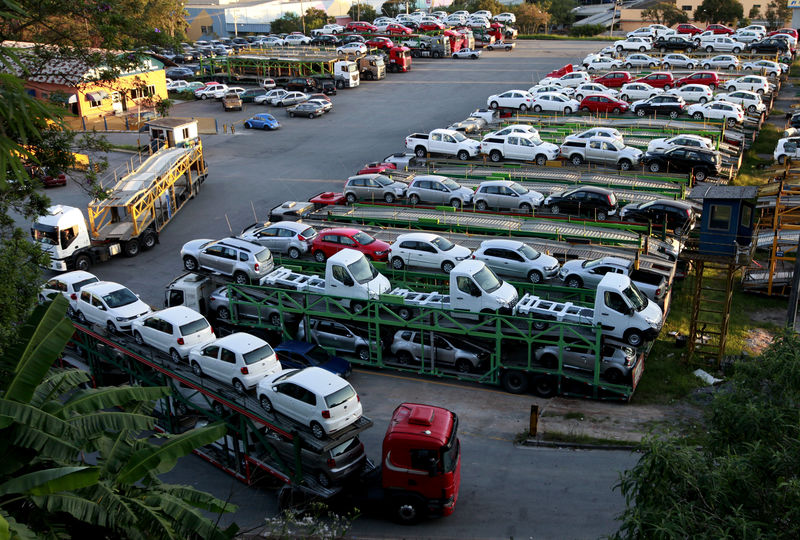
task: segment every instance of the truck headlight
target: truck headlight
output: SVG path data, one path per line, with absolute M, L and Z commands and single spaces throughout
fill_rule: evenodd
M 379 295 L 377 291 L 369 291 L 368 296 L 369 299 L 372 300 L 377 300 L 379 297 Z
M 661 326 L 660 321 L 656 320 L 649 320 L 647 321 L 650 327 L 656 330 L 658 330 L 660 327 Z

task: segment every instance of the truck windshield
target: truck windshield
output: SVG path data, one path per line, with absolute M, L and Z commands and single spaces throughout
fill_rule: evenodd
M 624 295 L 633 306 L 636 311 L 641 311 L 647 306 L 649 302 L 647 298 L 643 295 L 632 282 L 631 285 L 622 291 Z
M 242 355 L 244 360 L 247 365 L 251 365 L 266 359 L 275 354 L 271 346 L 267 342 L 264 345 L 246 353 Z
M 370 244 L 375 241 L 375 238 L 366 233 L 362 231 L 360 231 L 354 235 L 353 238 L 358 244 L 362 245 L 366 245 Z
M 362 256 L 359 260 L 349 265 L 348 268 L 353 278 L 357 283 L 362 284 L 367 283 L 376 277 L 378 274 L 377 270 Z
M 48 245 L 57 245 L 58 241 L 58 228 L 46 226 L 40 224 L 36 224 L 32 229 L 33 238 L 40 243 Z
M 447 251 L 453 248 L 456 245 L 444 237 L 436 237 L 430 242 L 433 244 L 441 251 Z
M 485 267 L 473 275 L 474 280 L 477 282 L 481 289 L 488 293 L 492 293 L 501 287 L 502 283 L 490 268 Z
M 460 451 L 460 443 L 457 437 L 458 421 L 457 415 L 453 414 L 453 426 L 446 444 L 441 449 L 443 469 L 445 473 L 450 473 L 455 471 L 458 462 Z
M 465 135 L 463 133 L 459 132 L 455 132 L 450 135 L 455 139 L 456 142 L 461 142 L 467 139 Z
M 526 194 L 530 191 L 529 190 L 521 185 L 515 182 L 514 182 L 508 185 L 508 187 L 518 195 L 522 195 Z
M 461 188 L 461 187 L 458 183 L 453 180 L 448 178 L 441 183 L 446 187 L 451 190 L 457 190 Z
M 103 296 L 103 300 L 109 308 L 116 308 L 128 305 L 138 301 L 138 297 L 127 288 L 122 288 Z
M 523 254 L 523 256 L 529 260 L 534 260 L 540 257 L 541 253 L 527 245 L 523 244 L 518 251 Z
M 379 175 L 374 178 L 375 182 L 376 180 L 380 185 L 385 186 L 392 185 L 393 181 L 385 176 L 381 175 Z

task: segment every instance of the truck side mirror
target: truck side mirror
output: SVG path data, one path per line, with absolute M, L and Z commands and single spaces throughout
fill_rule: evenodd
M 634 308 L 630 307 L 627 310 L 627 315 L 629 316 L 633 316 L 635 312 Z

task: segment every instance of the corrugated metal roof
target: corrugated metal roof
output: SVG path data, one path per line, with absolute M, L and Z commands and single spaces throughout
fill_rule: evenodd
M 724 186 L 704 183 L 694 186 L 688 198 L 696 200 L 702 200 L 706 198 L 717 199 L 753 199 L 757 197 L 759 189 L 755 186 Z

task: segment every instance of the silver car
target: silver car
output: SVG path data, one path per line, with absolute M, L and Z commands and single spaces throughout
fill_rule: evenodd
M 483 181 L 479 186 L 474 196 L 475 207 L 479 210 L 486 210 L 490 208 L 507 208 L 513 210 L 519 210 L 524 213 L 532 213 L 533 208 L 541 206 L 545 196 L 537 192 L 530 190 L 516 182 L 505 180 Z
M 536 350 L 535 358 L 538 363 L 552 369 L 558 368 L 558 360 L 560 352 L 563 367 L 594 372 L 595 356 L 591 346 L 585 342 L 578 340 L 572 340 L 561 349 L 557 344 L 544 346 Z M 619 347 L 608 345 L 601 346 L 600 372 L 605 379 L 614 384 L 623 383 L 630 379 L 631 372 L 637 362 L 637 354 L 634 348 L 623 346 Z
M 474 258 L 483 262 L 498 274 L 522 278 L 534 283 L 555 277 L 559 270 L 559 264 L 557 259 L 549 255 L 544 254 L 521 242 L 513 240 L 496 239 L 483 241 L 478 250 L 474 252 Z
M 424 332 L 401 330 L 394 335 L 391 351 L 402 365 L 422 361 L 434 366 L 454 367 L 458 372 L 467 373 L 477 370 L 480 366 L 486 364 L 490 356 L 489 350 L 474 344 L 466 342 L 461 339 L 446 338 L 431 332 Z M 424 347 L 423 342 L 421 335 L 424 335 Z
M 193 272 L 202 269 L 232 277 L 236 283 L 247 284 L 252 281 L 257 282 L 273 270 L 274 263 L 272 255 L 268 248 L 245 240 L 233 237 L 229 237 L 221 240 L 199 239 L 188 242 L 181 248 L 181 256 L 186 270 Z
M 264 303 L 260 297 L 242 298 L 237 290 L 233 290 L 234 300 L 232 304 L 229 299 L 229 290 L 227 286 L 223 286 L 213 291 L 209 298 L 208 312 L 214 314 L 219 320 L 233 321 L 232 314 L 238 322 L 244 319 L 251 321 L 255 320 L 262 324 L 266 322 L 272 326 L 281 328 L 281 313 L 277 307 Z M 290 314 L 284 314 L 285 319 Z M 254 290 L 251 294 L 257 294 Z
M 278 223 L 271 224 L 267 223 L 263 224 L 256 223 L 244 229 L 240 235 L 242 239 L 259 244 L 268 248 L 274 253 L 288 254 L 293 260 L 310 251 L 313 240 L 317 235 L 316 231 L 311 227 L 301 222 L 282 221 Z
M 408 189 L 407 194 L 409 202 L 416 205 L 422 202 L 437 204 L 447 204 L 459 208 L 471 202 L 473 194 L 472 190 L 462 186 L 450 178 L 444 176 L 434 175 L 424 175 L 415 177 Z
M 276 98 L 273 103 L 275 105 L 281 107 L 286 107 L 299 104 L 308 100 L 309 99 L 309 95 L 302 92 L 293 91 L 289 92 L 282 97 Z
M 354 353 L 363 361 L 368 361 L 370 357 L 370 350 L 377 351 L 380 345 L 373 340 L 369 340 L 352 328 L 341 323 L 329 320 L 310 318 L 309 323 L 310 330 L 309 335 L 310 341 L 324 347 L 332 348 L 337 351 Z M 298 328 L 297 335 L 297 340 L 304 340 L 306 336 L 305 327 L 305 321 L 301 321 Z
M 348 203 L 353 205 L 358 199 L 367 200 L 377 200 L 381 199 L 388 203 L 393 203 L 397 199 L 405 197 L 408 186 L 405 182 L 395 181 L 384 175 L 380 174 L 365 174 L 350 177 L 346 183 L 344 189 L 344 194 Z

